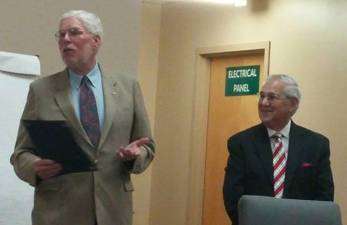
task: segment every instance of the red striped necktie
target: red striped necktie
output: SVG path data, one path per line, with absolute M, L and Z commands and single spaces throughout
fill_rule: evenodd
M 277 198 L 282 198 L 284 189 L 284 185 L 286 168 L 286 159 L 285 150 L 283 145 L 282 138 L 283 134 L 277 133 L 271 137 L 275 144 L 275 146 L 273 150 L 273 165 L 274 175 L 273 173 L 274 179 L 274 197 Z

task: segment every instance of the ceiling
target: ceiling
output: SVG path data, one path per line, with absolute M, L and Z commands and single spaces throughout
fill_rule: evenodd
M 201 2 L 210 3 L 227 4 L 234 4 L 234 0 L 143 0 L 143 2 L 157 3 L 162 4 L 172 2 Z M 243 1 L 247 1 L 245 0 L 240 0 Z

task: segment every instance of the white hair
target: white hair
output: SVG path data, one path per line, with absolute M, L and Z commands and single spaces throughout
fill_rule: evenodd
M 101 39 L 103 35 L 103 27 L 100 19 L 96 14 L 83 10 L 72 10 L 63 14 L 60 21 L 66 18 L 73 17 L 74 17 L 81 21 L 83 25 L 87 30 L 89 32 L 94 35 L 96 35 L 100 36 Z
M 284 74 L 273 74 L 268 77 L 266 81 L 275 80 L 281 80 L 285 85 L 284 92 L 283 94 L 288 98 L 292 98 L 297 99 L 298 103 L 299 101 L 300 103 L 301 95 L 298 84 L 291 76 Z

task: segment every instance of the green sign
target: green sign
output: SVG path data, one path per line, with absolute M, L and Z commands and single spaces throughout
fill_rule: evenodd
M 258 93 L 259 89 L 260 66 L 261 65 L 249 65 L 251 66 L 230 67 L 226 68 L 226 77 L 225 96 L 234 96 L 251 95 L 255 95 Z

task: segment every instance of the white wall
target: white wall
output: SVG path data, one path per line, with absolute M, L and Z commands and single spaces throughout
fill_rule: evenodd
M 22 111 L 25 103 L 27 94 L 29 87 L 29 83 L 33 80 L 33 76 L 19 75 L 4 73 L 0 71 L 0 97 L 0 105 L 2 106 L 2 110 L 0 110 L 0 143 L 1 147 L 0 168 L 0 176 L 2 180 L 0 184 L 0 225 L 14 224 L 19 225 L 25 225 L 29 224 L 32 206 L 33 204 L 33 188 L 27 184 L 21 181 L 17 178 L 9 161 L 11 155 L 14 148 L 15 141 L 17 134 L 17 130 Z M 17 216 L 20 211 L 21 216 Z M 10 97 L 15 95 L 17 97 Z
M 2 180 L 0 187 L 0 224 L 11 224 L 26 225 L 30 219 L 30 214 L 33 203 L 33 188 L 18 179 L 15 174 L 12 167 L 9 162 L 10 157 L 14 149 L 17 132 L 22 110 L 23 110 L 26 100 L 30 82 L 34 80 L 40 73 L 40 63 L 38 57 L 34 56 L 11 53 L 0 51 L 0 97 L 0 104 L 3 108 L 0 112 L 0 141 L 2 148 L 0 160 L 0 176 Z M 18 211 L 22 213 L 22 216 L 18 217 Z

